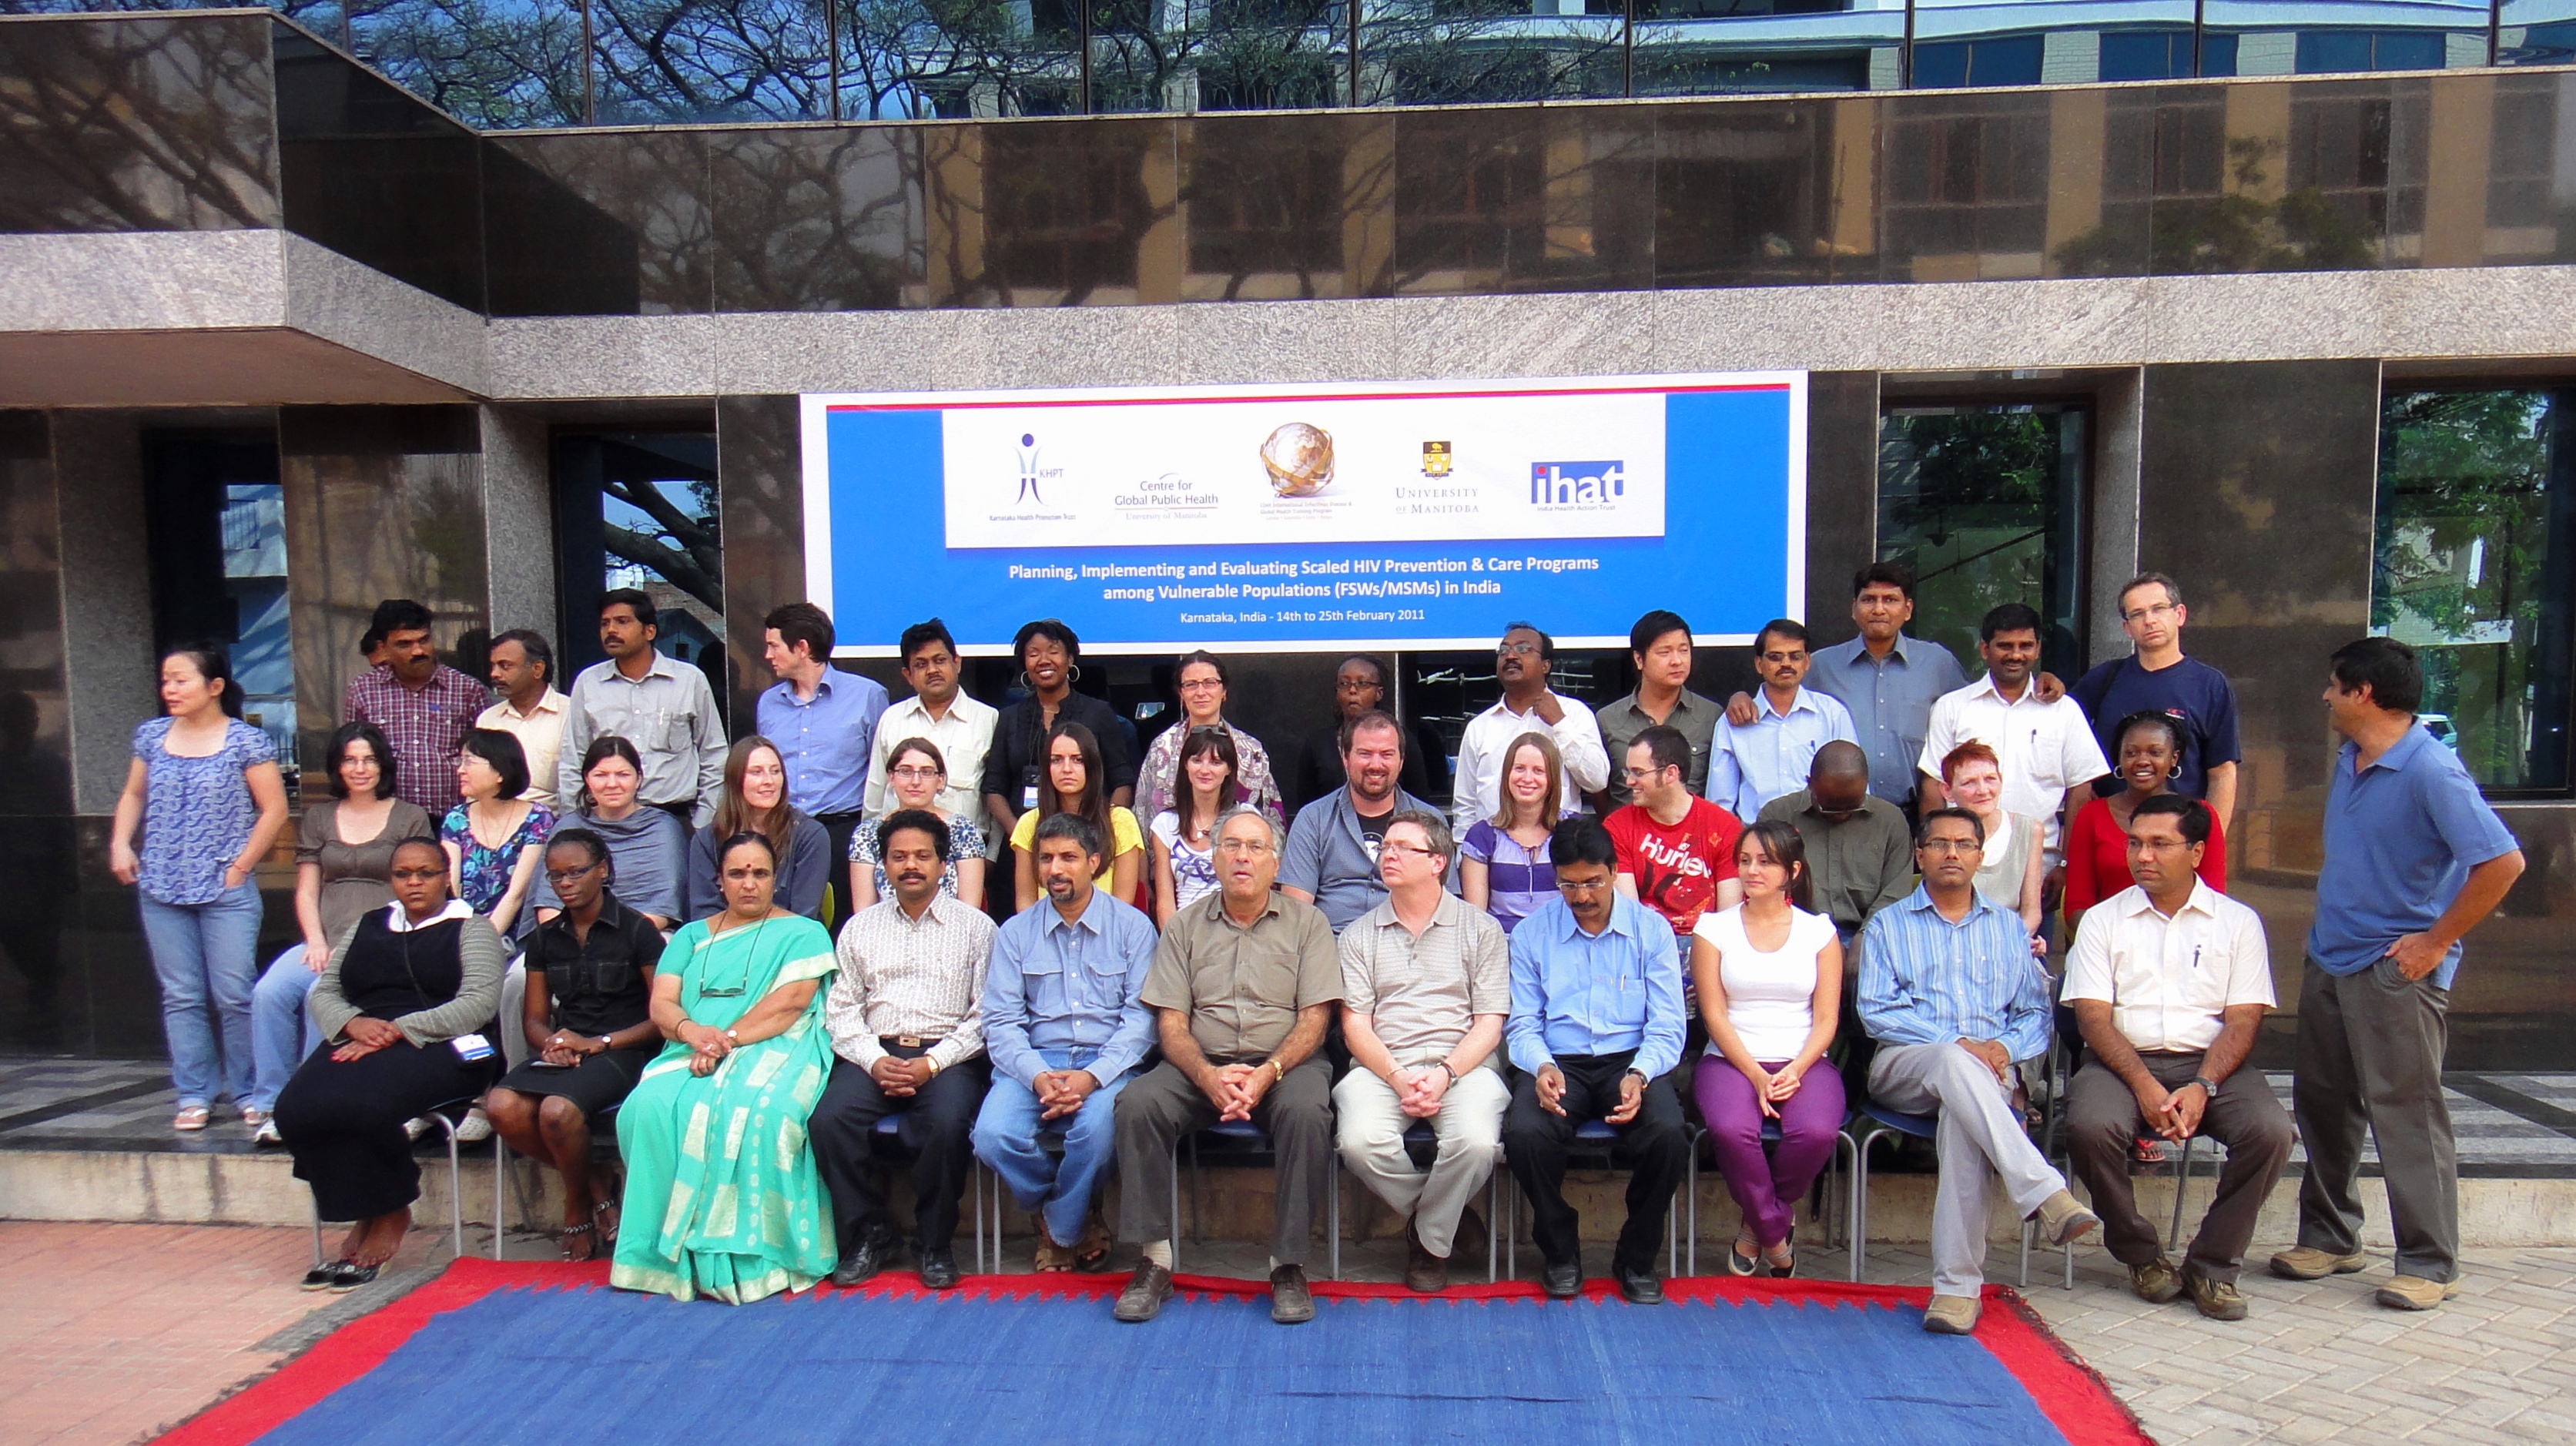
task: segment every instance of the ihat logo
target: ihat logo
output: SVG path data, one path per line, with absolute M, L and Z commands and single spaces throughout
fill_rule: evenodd
M 1622 461 L 1576 461 L 1532 463 L 1530 500 L 1532 506 L 1603 506 L 1615 503 L 1623 497 L 1625 479 Z

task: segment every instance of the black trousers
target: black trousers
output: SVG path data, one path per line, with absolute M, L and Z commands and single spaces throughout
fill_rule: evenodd
M 1593 1057 L 1559 1057 L 1556 1062 L 1565 1079 L 1564 1117 L 1547 1112 L 1538 1101 L 1535 1075 L 1521 1075 L 1502 1127 L 1510 1171 L 1532 1206 L 1533 1238 L 1549 1266 L 1579 1261 L 1579 1215 L 1563 1198 L 1562 1185 L 1578 1124 L 1603 1118 L 1618 1107 L 1622 1079 L 1634 1057 L 1633 1051 Z M 1612 1157 L 1632 1171 L 1625 1199 L 1626 1217 L 1613 1254 L 1613 1265 L 1633 1273 L 1651 1273 L 1663 1245 L 1668 1212 L 1687 1165 L 1687 1137 L 1672 1073 L 1649 1081 L 1638 1116 L 1618 1129 Z
M 869 1229 L 883 1227 L 888 1202 L 878 1169 L 876 1124 L 889 1115 L 900 1117 L 897 1141 L 915 1155 L 910 1176 L 917 1200 L 913 1241 L 916 1251 L 952 1249 L 963 1194 L 973 1165 L 970 1133 L 989 1083 L 989 1063 L 980 1057 L 943 1069 L 913 1097 L 890 1098 L 878 1086 L 866 1068 L 837 1056 L 831 1077 L 807 1124 L 820 1176 L 832 1198 L 838 1243 L 844 1253 Z M 901 1057 L 917 1057 L 917 1050 L 889 1050 Z
M 419 1171 L 404 1124 L 438 1106 L 484 1093 L 502 1060 L 497 1050 L 483 1061 L 463 1061 L 448 1042 L 417 1047 L 404 1040 L 345 1063 L 334 1059 L 327 1041 L 303 1062 L 280 1092 L 272 1116 L 293 1158 L 293 1174 L 310 1184 L 320 1218 L 333 1221 L 368 1219 L 404 1208 L 419 1197 Z

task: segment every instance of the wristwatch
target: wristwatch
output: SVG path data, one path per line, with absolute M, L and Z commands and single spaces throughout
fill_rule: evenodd
M 598 1038 L 604 1051 L 614 1050 L 613 1035 L 604 1034 Z
M 2217 1083 L 2201 1076 L 2195 1076 L 2188 1083 L 2197 1085 L 2204 1089 L 2206 1095 L 2213 1099 L 2219 1091 L 2219 1087 Z

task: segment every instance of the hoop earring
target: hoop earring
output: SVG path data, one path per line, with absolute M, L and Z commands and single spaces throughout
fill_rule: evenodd
M 1034 686 L 1025 668 L 1017 673 L 1014 686 L 1020 691 L 1034 693 Z
M 2169 781 L 2178 780 L 2182 771 L 2178 763 L 2169 769 L 2168 777 Z
M 1078 682 L 1082 675 L 1082 671 L 1078 663 L 1068 665 L 1067 679 L 1069 683 Z

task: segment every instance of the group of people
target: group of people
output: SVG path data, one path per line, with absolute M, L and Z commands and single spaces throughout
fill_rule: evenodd
M 832 665 L 832 621 L 804 602 L 770 613 L 756 731 L 728 741 L 703 673 L 660 655 L 650 598 L 622 589 L 600 600 L 601 662 L 557 692 L 550 647 L 530 631 L 494 640 L 490 691 L 437 662 L 419 604 L 386 603 L 298 835 L 297 944 L 254 976 L 260 901 L 250 876 L 286 822 L 284 787 L 218 650 L 176 649 L 162 660 L 163 715 L 141 725 L 110 848 L 118 876 L 140 883 L 185 1130 L 228 1096 L 352 1233 L 308 1287 L 363 1285 L 398 1247 L 418 1185 L 407 1139 L 441 1110 L 562 1172 L 566 1258 L 610 1257 L 617 1285 L 733 1301 L 871 1276 L 908 1247 L 926 1285 L 953 1285 L 959 1204 L 978 1160 L 1036 1217 L 1038 1270 L 1102 1270 L 1119 1242 L 1140 1257 L 1114 1314 L 1147 1321 L 1171 1295 L 1175 1149 L 1203 1129 L 1248 1122 L 1273 1156 L 1272 1317 L 1310 1319 L 1309 1238 L 1339 1157 L 1405 1224 L 1408 1285 L 1435 1292 L 1489 1229 L 1470 1202 L 1499 1165 L 1527 1197 L 1548 1294 L 1581 1288 L 1580 1220 L 1562 1190 L 1581 1125 L 1602 1121 L 1630 1178 L 1610 1272 L 1630 1302 L 1662 1299 L 1655 1257 L 1698 1119 L 1743 1221 L 1725 1263 L 1737 1275 L 1796 1271 L 1794 1216 L 1860 1097 L 1938 1120 L 1932 1331 L 1974 1329 L 1994 1180 L 2054 1244 L 2100 1228 L 2141 1296 L 2233 1320 L 2255 1215 L 2293 1146 L 2292 1122 L 2247 1061 L 2275 990 L 2261 919 L 2223 891 L 2239 751 L 2228 680 L 2183 650 L 2179 585 L 2144 573 L 2119 594 L 2133 652 L 2066 687 L 2038 668 L 2042 620 L 2016 603 L 1984 617 L 1975 683 L 1940 645 L 1910 636 L 1912 577 L 1885 563 L 1855 577 L 1852 641 L 1814 651 L 1800 622 L 1773 620 L 1753 644 L 1759 689 L 1719 703 L 1691 691 L 1691 629 L 1659 609 L 1631 633 L 1638 688 L 1598 712 L 1552 688 L 1553 640 L 1518 623 L 1496 645 L 1500 700 L 1465 723 L 1446 806 L 1423 799 L 1438 763 L 1387 709 L 1384 665 L 1356 655 L 1336 669 L 1336 720 L 1296 759 L 1293 812 L 1261 741 L 1226 718 L 1227 662 L 1200 651 L 1175 664 L 1180 719 L 1140 749 L 1130 721 L 1078 689 L 1080 639 L 1053 618 L 1020 629 L 1021 694 L 999 710 L 963 694 L 957 644 L 935 618 L 899 640 L 907 699 Z M 2428 1309 L 2456 1289 L 2456 1189 L 2439 1083 L 2443 1011 L 2462 936 L 2501 901 L 2521 854 L 2452 755 L 2414 724 L 2423 675 L 2403 643 L 2363 638 L 2333 655 L 2325 703 L 2342 737 L 2301 996 L 2295 1114 L 2309 1151 L 2298 1244 L 2271 1267 L 2299 1279 L 2360 1269 L 2357 1166 L 2364 1125 L 2375 1129 L 2401 1241 L 2384 1303 Z M 2140 1151 L 2206 1133 L 2229 1149 L 2216 1200 L 2183 1262 L 2166 1259 L 2128 1184 Z M 2081 1203 L 2027 1132 L 2025 1071 L 2062 1046 L 2081 1059 L 2065 1102 Z M 591 1124 L 614 1111 L 624 1180 L 594 1163 Z M 909 1238 L 890 1216 L 889 1165 L 910 1171 Z M 2064 913 L 2064 980 L 2046 965 Z

